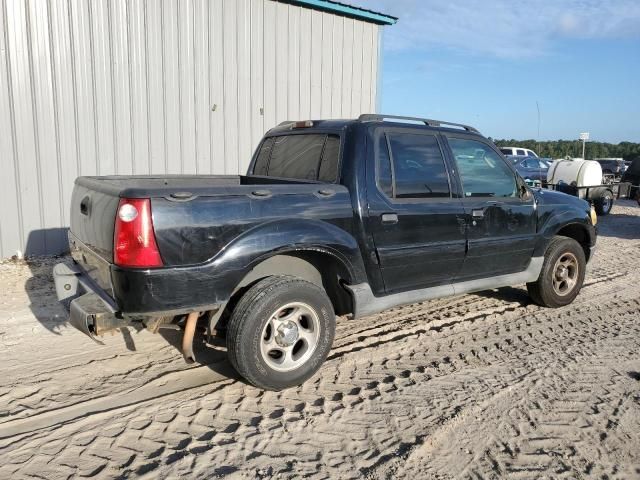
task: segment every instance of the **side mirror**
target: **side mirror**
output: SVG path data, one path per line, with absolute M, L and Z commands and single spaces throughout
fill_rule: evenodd
M 526 184 L 522 183 L 521 185 L 520 183 L 520 198 L 524 200 L 529 200 L 533 197 L 532 193 Z

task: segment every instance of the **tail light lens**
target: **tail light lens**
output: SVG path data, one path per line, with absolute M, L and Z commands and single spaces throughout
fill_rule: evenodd
M 117 211 L 114 233 L 114 263 L 119 266 L 128 267 L 162 267 L 163 263 L 156 242 L 152 219 L 150 199 L 121 199 Z

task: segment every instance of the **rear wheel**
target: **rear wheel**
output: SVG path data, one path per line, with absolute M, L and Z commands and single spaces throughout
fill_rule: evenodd
M 557 308 L 571 303 L 578 294 L 583 284 L 586 268 L 586 261 L 584 252 L 579 243 L 569 237 L 556 236 L 551 241 L 546 251 L 543 266 L 537 281 L 526 284 L 530 296 L 534 302 L 542 306 Z
M 290 276 L 275 276 L 266 278 L 256 283 L 243 295 L 232 314 L 227 327 L 227 344 L 229 359 L 236 370 L 249 382 L 258 387 L 270 390 L 279 390 L 301 384 L 317 372 L 329 353 L 335 333 L 335 315 L 332 304 L 323 289 L 309 282 Z
M 606 190 L 595 202 L 595 207 L 597 214 L 603 216 L 609 214 L 613 206 L 614 200 L 612 191 Z

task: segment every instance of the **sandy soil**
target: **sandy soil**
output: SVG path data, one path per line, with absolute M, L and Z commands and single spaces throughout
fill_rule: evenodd
M 541 478 L 640 478 L 640 206 L 621 201 L 609 217 L 601 218 L 599 244 L 582 293 L 572 305 L 554 311 L 532 306 L 522 286 L 413 305 L 356 321 L 341 320 L 331 357 L 318 374 L 303 386 L 278 393 L 260 391 L 235 378 L 221 347 L 197 345 L 196 353 L 202 365 L 185 365 L 177 348 L 178 332 L 154 335 L 145 331 L 107 337 L 98 345 L 65 324 L 65 312 L 56 302 L 50 275 L 53 260 L 0 264 L 0 478 L 207 478 L 226 475 L 232 478 Z

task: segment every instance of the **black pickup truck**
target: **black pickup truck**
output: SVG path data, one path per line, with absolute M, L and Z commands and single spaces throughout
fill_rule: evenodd
M 596 216 L 587 202 L 562 193 L 529 188 L 492 142 L 471 127 L 441 121 L 367 114 L 356 119 L 286 122 L 269 131 L 259 145 L 245 176 L 137 176 L 81 177 L 76 180 L 72 199 L 69 241 L 74 264 L 59 263 L 53 270 L 59 299 L 70 302 L 70 322 L 91 336 L 132 325 L 156 331 L 162 327 L 184 328 L 183 346 L 185 358 L 193 360 L 192 343 L 196 325 L 225 336 L 230 362 L 247 381 L 265 389 L 280 389 L 302 383 L 318 370 L 332 346 L 336 316 L 363 317 L 395 306 L 464 293 L 526 283 L 533 302 L 549 307 L 568 305 L 579 293 L 596 240 Z

